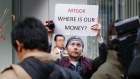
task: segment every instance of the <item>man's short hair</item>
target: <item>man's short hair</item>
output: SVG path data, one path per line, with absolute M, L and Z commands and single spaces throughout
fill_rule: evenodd
M 56 36 L 55 34 L 54 41 L 55 41 L 58 39 L 56 38 L 60 36 L 64 38 L 65 41 L 65 39 L 64 35 L 60 34 L 57 34 Z
M 12 43 L 12 44 L 17 51 L 17 47 L 16 40 L 17 40 L 21 43 L 23 43 L 23 47 L 26 49 L 32 49 L 30 50 L 34 49 L 38 49 L 43 51 L 47 51 L 48 49 L 48 44 L 49 46 L 48 39 L 48 32 L 42 22 L 36 18 L 32 17 L 27 17 L 29 18 L 26 18 L 18 23 L 15 27 L 14 26 L 11 33 Z

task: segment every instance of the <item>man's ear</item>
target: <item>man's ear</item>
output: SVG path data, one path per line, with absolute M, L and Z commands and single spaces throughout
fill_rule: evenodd
M 23 51 L 22 50 L 23 44 L 21 43 L 17 40 L 16 39 L 17 48 L 17 52 Z

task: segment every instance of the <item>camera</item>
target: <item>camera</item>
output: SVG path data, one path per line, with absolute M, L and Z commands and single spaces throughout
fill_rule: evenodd
M 55 26 L 54 22 L 51 20 L 45 22 L 48 24 L 44 26 L 48 27 L 50 30 L 54 30 Z
M 133 17 L 132 17 L 122 21 L 117 22 L 113 25 L 115 26 L 119 39 L 121 37 L 129 36 L 128 35 L 137 33 L 137 31 L 140 26 L 139 17 L 137 16 Z
M 137 37 L 138 29 L 140 26 L 140 24 L 139 17 L 137 16 L 133 17 L 117 22 L 115 23 L 114 24 L 117 34 L 116 38 L 121 45 L 120 46 L 124 48 L 124 47 L 131 46 L 135 44 L 135 41 Z
M 122 48 L 131 46 L 135 44 L 135 41 L 137 37 L 138 27 L 139 29 L 140 25 L 139 17 L 137 16 L 133 17 L 117 22 L 114 23 L 114 26 L 116 30 L 117 34 L 114 39 L 111 39 L 112 44 L 115 45 L 117 44 L 115 43 L 119 44 L 120 47 L 118 48 L 121 48 L 122 50 Z M 115 46 L 114 46 L 112 47 L 117 47 Z

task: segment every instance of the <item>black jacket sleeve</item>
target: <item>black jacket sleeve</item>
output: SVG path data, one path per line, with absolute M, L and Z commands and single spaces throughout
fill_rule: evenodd
M 99 57 L 96 57 L 93 61 L 92 59 L 92 64 L 94 72 L 98 69 L 98 67 L 106 61 L 107 53 L 107 48 L 105 43 L 101 43 L 103 44 L 99 44 Z

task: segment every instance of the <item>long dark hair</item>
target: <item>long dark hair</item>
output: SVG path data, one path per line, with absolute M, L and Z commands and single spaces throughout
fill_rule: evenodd
M 107 48 L 113 50 L 114 49 L 111 43 L 110 38 L 112 35 L 116 35 L 117 34 L 116 31 L 114 24 L 114 23 L 119 21 L 121 20 L 117 20 L 113 22 L 108 26 L 107 35 L 107 40 L 106 38 L 107 42 Z

